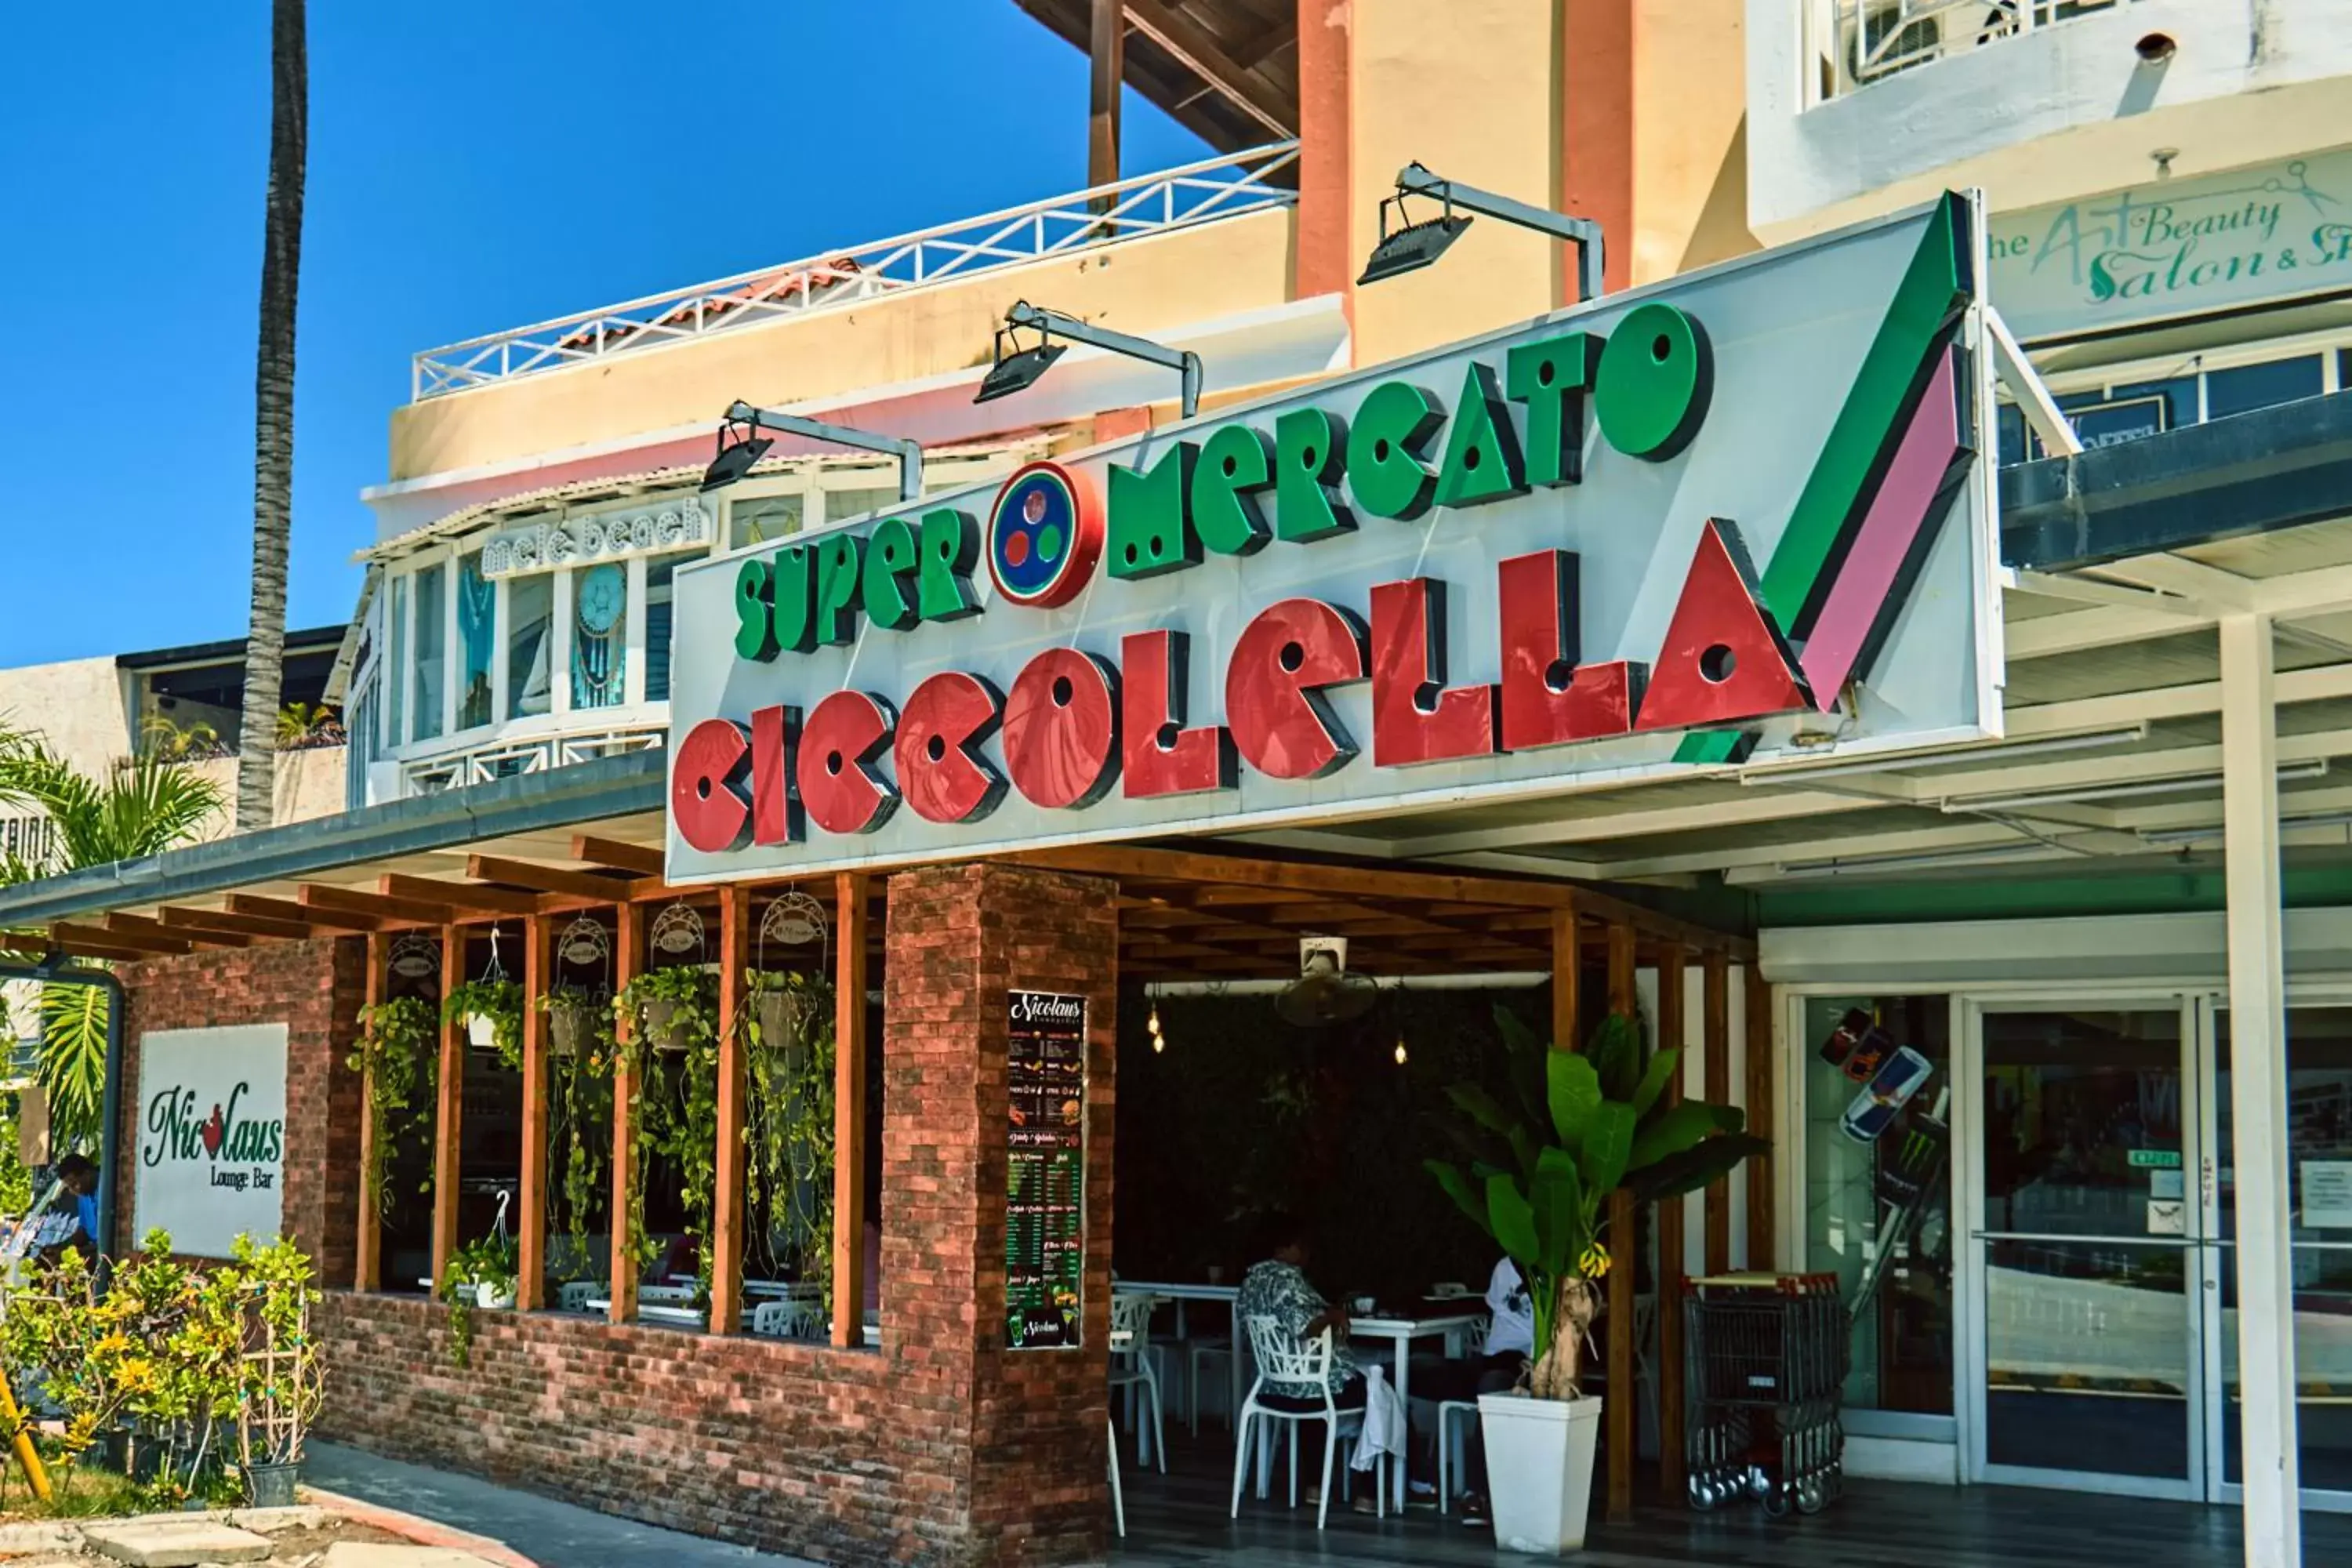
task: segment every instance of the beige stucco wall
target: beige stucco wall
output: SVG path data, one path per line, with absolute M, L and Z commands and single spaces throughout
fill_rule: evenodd
M 1637 224 L 1632 279 L 1638 286 L 1758 248 L 1747 224 L 1745 0 L 1638 0 L 1634 83 L 1636 107 L 1634 196 Z
M 43 737 L 48 745 L 85 773 L 99 773 L 131 747 L 121 679 L 113 657 L 108 657 L 0 669 L 0 721 L 14 729 Z
M 773 407 L 892 385 L 986 363 L 1004 310 L 1022 299 L 1143 336 L 1280 304 L 1290 297 L 1293 217 L 1288 208 L 1271 209 L 866 301 L 438 397 L 396 410 L 393 417 L 391 477 L 397 480 L 714 421 L 734 397 Z

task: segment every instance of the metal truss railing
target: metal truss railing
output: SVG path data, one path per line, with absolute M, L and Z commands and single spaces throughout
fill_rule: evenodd
M 1819 93 L 1824 99 L 1842 96 L 1898 73 L 2084 16 L 2113 10 L 2135 0 L 1815 0 L 1809 16 L 1816 30 L 1811 52 L 1823 61 Z
M 1299 152 L 1294 140 L 863 245 L 429 350 L 413 359 L 412 397 L 418 400 L 782 318 L 835 308 L 1097 245 L 1153 235 L 1296 202 L 1296 195 L 1275 179 L 1296 165 Z

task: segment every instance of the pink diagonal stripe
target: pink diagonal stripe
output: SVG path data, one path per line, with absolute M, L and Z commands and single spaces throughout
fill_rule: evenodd
M 1901 441 L 1893 462 L 1870 505 L 1859 532 L 1833 584 L 1800 660 L 1818 708 L 1824 710 L 1836 700 L 1853 668 L 1886 601 L 1958 449 L 1952 350 L 1947 349 Z

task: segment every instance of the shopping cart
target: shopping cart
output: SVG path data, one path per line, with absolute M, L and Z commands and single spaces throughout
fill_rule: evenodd
M 1753 1497 L 1771 1515 L 1820 1512 L 1841 1490 L 1843 1439 L 1839 1401 L 1850 1355 L 1851 1324 L 1834 1274 L 1782 1275 L 1742 1274 L 1695 1279 L 1685 1302 L 1687 1382 L 1696 1405 L 1687 1427 L 1689 1496 L 1694 1508 L 1708 1510 L 1742 1497 Z

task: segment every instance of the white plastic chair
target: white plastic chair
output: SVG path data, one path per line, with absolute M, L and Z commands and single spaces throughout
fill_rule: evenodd
M 753 1309 L 752 1331 L 755 1336 L 791 1338 L 810 1338 L 829 1328 L 819 1302 L 795 1299 L 763 1301 Z
M 567 1281 L 559 1286 L 558 1301 L 560 1310 L 569 1312 L 588 1312 L 590 1300 L 606 1294 L 606 1289 L 601 1282 L 591 1279 Z
M 1118 1535 L 1123 1540 L 1127 1534 L 1119 1460 L 1118 1452 L 1118 1441 L 1115 1421 L 1107 1420 L 1109 1483 Z
M 1166 1473 L 1160 1384 L 1150 1352 L 1149 1335 L 1153 1300 L 1146 1295 L 1113 1294 L 1111 1315 L 1113 1343 L 1108 1385 L 1114 1396 L 1122 1390 L 1139 1391 L 1149 1399 L 1149 1425 L 1140 1416 L 1137 1417 L 1138 1463 L 1150 1466 L 1156 1458 L 1160 1473 Z
M 1237 1416 L 1231 1517 L 1237 1518 L 1254 1433 L 1259 1444 L 1259 1496 L 1265 1496 L 1273 1436 L 1269 1423 L 1289 1424 L 1290 1507 L 1297 1508 L 1298 1426 L 1318 1420 L 1325 1425 L 1324 1463 L 1318 1496 L 1318 1530 L 1326 1528 L 1337 1442 L 1343 1429 L 1361 1426 L 1364 1406 L 1340 1409 L 1331 1393 L 1330 1374 L 1336 1354 L 1331 1331 L 1328 1328 L 1305 1346 L 1300 1345 L 1274 1316 L 1252 1315 L 1244 1322 L 1258 1373 Z M 1266 1391 L 1269 1382 L 1291 1386 L 1310 1385 L 1320 1391 L 1320 1398 L 1276 1394 Z M 1381 1516 L 1385 1517 L 1386 1487 L 1374 1478 Z M 1349 1479 L 1343 1466 L 1343 1484 Z
M 1230 1429 L 1235 1417 L 1231 1406 L 1232 1371 L 1234 1350 L 1229 1338 L 1210 1339 L 1205 1337 L 1191 1341 L 1188 1349 L 1186 1402 L 1190 1430 L 1196 1438 L 1199 1433 L 1200 1402 L 1204 1366 L 1216 1376 L 1221 1392 L 1219 1403 L 1226 1407 L 1223 1413 Z
M 1448 1512 L 1455 1481 L 1466 1479 L 1466 1455 L 1463 1447 L 1461 1426 L 1455 1424 L 1461 1420 L 1475 1421 L 1480 1416 L 1477 1400 L 1443 1400 L 1437 1405 L 1438 1504 L 1441 1516 Z M 1475 1321 L 1462 1331 L 1463 1343 L 1478 1348 L 1470 1353 L 1482 1352 L 1491 1327 L 1491 1315 Z

